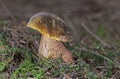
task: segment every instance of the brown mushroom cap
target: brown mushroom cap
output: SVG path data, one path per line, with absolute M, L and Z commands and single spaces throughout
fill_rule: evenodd
M 72 39 L 72 35 L 69 30 L 68 27 L 67 28 L 63 20 L 57 16 L 53 14 L 45 12 L 41 12 L 36 14 L 32 17 L 31 18 L 28 23 L 27 26 L 38 31 L 43 35 L 46 35 L 53 39 L 60 41 L 67 42 L 71 41 Z

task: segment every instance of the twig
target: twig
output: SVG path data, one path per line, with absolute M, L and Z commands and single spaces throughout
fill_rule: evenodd
M 109 45 L 105 42 L 99 37 L 95 34 L 83 23 L 81 23 L 81 25 L 86 31 L 87 32 L 94 38 L 98 41 L 104 46 L 110 48 L 110 45 Z
M 98 41 L 105 47 L 111 48 L 110 47 L 110 45 L 109 45 L 105 42 L 99 37 L 95 34 L 83 23 L 81 23 L 81 25 L 86 31 L 87 32 L 94 38 Z M 76 35 L 78 34 L 76 32 L 75 29 L 72 24 L 68 18 L 64 13 L 63 15 L 64 17 L 70 27 L 73 31 L 73 34 L 77 37 Z M 77 22 L 77 24 L 78 24 L 78 23 Z
M 76 32 L 75 27 L 74 28 L 72 24 L 66 15 L 64 13 L 63 16 L 65 19 L 65 20 L 68 24 L 70 28 L 71 30 L 72 28 L 72 31 L 76 38 L 77 37 L 78 37 Z
M 117 61 L 117 63 L 102 55 L 97 52 L 89 50 L 85 48 L 76 48 L 78 47 L 74 48 L 77 49 L 81 51 L 88 52 L 90 52 L 91 53 L 99 56 L 110 62 L 111 62 L 117 67 L 120 69 L 120 65 Z
M 0 3 L 3 8 L 8 14 L 15 23 L 17 24 L 17 20 L 15 18 L 5 5 L 2 0 L 0 0 Z
M 103 69 L 107 68 L 111 68 L 111 66 L 96 66 L 96 68 Z
M 120 71 L 117 71 L 117 72 L 113 74 L 111 78 L 114 79 L 117 77 L 115 76 L 120 76 Z

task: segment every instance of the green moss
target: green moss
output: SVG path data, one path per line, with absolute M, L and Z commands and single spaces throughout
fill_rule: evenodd
M 6 66 L 6 63 L 4 62 L 0 62 L 0 72 L 4 70 Z
M 41 68 L 41 67 L 34 64 L 30 61 L 28 60 L 24 60 L 20 65 L 18 69 L 14 72 L 13 71 L 12 78 L 16 77 L 21 78 L 26 78 L 30 77 L 39 79 L 42 78 L 44 73 L 45 73 L 44 69 Z

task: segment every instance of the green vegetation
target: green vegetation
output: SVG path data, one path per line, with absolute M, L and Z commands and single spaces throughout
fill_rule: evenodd
M 46 72 L 38 65 L 33 64 L 30 60 L 24 60 L 20 65 L 18 69 L 16 69 L 16 71 L 12 73 L 12 77 L 13 79 L 16 78 L 20 78 L 18 77 L 22 78 L 25 78 L 34 77 L 38 79 L 42 78 L 44 73 Z
M 117 65 L 119 64 L 117 62 L 113 62 L 116 60 L 116 57 L 119 61 L 120 57 L 120 49 L 110 50 L 112 49 L 103 48 L 99 42 L 94 41 L 91 46 L 94 46 L 94 48 L 84 45 L 84 47 L 88 50 L 83 50 L 75 48 L 76 47 L 71 46 L 67 43 L 65 44 L 68 49 L 72 51 L 74 56 L 76 59 L 76 64 L 74 65 L 69 65 L 64 63 L 60 60 L 59 59 L 55 61 L 49 60 L 47 60 L 43 58 L 39 58 L 36 56 L 36 52 L 38 52 L 32 48 L 24 46 L 23 48 L 17 47 L 11 47 L 8 43 L 6 39 L 7 38 L 5 34 L 4 34 L 1 29 L 0 34 L 0 79 L 4 79 L 9 77 L 12 79 L 25 79 L 32 78 L 39 79 L 54 78 L 62 76 L 65 76 L 66 73 L 68 76 L 72 76 L 77 78 L 95 79 L 104 79 L 111 78 L 114 72 L 118 69 L 119 69 Z M 98 35 L 103 38 L 104 38 L 106 34 L 104 28 L 102 27 L 100 27 L 98 31 Z M 79 44 L 79 48 L 83 48 L 82 44 Z M 4 24 L 6 22 L 0 22 Z M 34 38 L 33 39 L 34 41 Z M 103 74 L 100 74 L 101 73 Z M 10 75 L 7 75 L 8 74 Z
M 97 35 L 101 37 L 101 38 L 105 38 L 106 36 L 106 31 L 104 26 L 100 23 L 98 23 Z

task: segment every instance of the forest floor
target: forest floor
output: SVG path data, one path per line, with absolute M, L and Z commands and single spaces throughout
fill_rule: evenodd
M 0 0 L 1 5 L 0 10 L 0 65 L 0 79 L 54 79 L 71 79 L 69 78 L 76 79 L 119 79 L 120 77 L 120 40 L 119 42 L 120 36 L 120 30 L 119 32 L 120 27 L 118 26 L 120 22 L 119 15 L 119 0 L 111 0 L 107 2 L 107 0 L 103 2 L 102 0 L 97 2 L 93 0 L 90 1 L 86 0 L 76 1 L 72 0 L 66 1 L 63 0 L 59 1 L 55 0 L 47 1 L 39 0 L 38 2 L 35 0 L 34 1 L 30 0 L 15 0 L 15 2 L 14 3 L 7 0 L 1 1 L 3 0 Z M 75 60 L 75 64 L 73 65 L 69 65 L 65 63 L 61 60 L 59 59 L 55 61 L 49 60 L 49 61 L 45 59 L 45 60 L 42 59 L 37 57 L 37 51 L 39 44 L 38 46 L 40 39 L 40 34 L 36 31 L 26 27 L 25 24 L 32 15 L 40 11 L 44 11 L 51 12 L 56 14 L 62 18 L 67 22 L 69 26 L 73 27 L 72 32 L 74 33 L 75 39 L 74 38 L 75 43 L 65 43 L 66 47 L 71 51 L 74 56 Z M 63 15 L 65 14 L 69 20 L 67 20 Z

